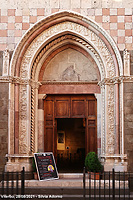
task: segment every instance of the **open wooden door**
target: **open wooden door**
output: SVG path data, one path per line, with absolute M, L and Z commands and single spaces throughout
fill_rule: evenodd
M 53 98 L 49 98 L 45 100 L 44 105 L 44 151 L 47 152 L 53 152 L 55 155 L 56 147 L 56 136 L 55 132 L 57 128 L 55 127 L 57 127 L 57 123 L 54 117 L 54 102 Z
M 86 120 L 85 146 L 85 150 L 86 154 L 91 151 L 93 151 L 97 153 L 97 105 L 96 98 L 92 95 L 50 95 L 45 99 L 44 104 L 44 151 L 47 152 L 53 152 L 56 159 L 57 155 L 57 119 L 63 118 L 61 119 L 76 118 L 81 118 Z
M 87 99 L 87 108 L 86 112 L 87 110 L 86 125 L 86 154 L 91 151 L 93 151 L 97 153 L 97 113 L 96 115 L 97 111 L 97 104 L 96 99 L 92 98 L 93 99 Z

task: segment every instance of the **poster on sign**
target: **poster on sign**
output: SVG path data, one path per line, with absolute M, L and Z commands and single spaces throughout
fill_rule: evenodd
M 56 179 L 60 178 L 58 176 L 58 174 L 55 162 L 54 157 L 52 152 L 48 152 L 44 153 L 34 153 L 34 157 L 36 165 L 38 176 L 40 181 L 47 180 Z

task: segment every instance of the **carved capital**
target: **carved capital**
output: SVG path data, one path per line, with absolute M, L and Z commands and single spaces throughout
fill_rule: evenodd
M 4 76 L 8 76 L 9 70 L 9 51 L 7 48 L 3 53 L 3 68 L 2 75 Z
M 127 50 L 126 48 L 123 52 L 123 56 L 124 66 L 124 76 L 130 76 L 130 54 Z
M 43 85 L 39 82 L 35 82 L 34 80 L 30 79 L 29 81 L 29 85 L 34 89 L 38 89 L 40 85 Z
M 102 87 L 106 85 L 116 84 L 120 84 L 121 80 L 121 77 L 115 77 L 111 78 L 105 78 L 97 84 L 101 87 Z

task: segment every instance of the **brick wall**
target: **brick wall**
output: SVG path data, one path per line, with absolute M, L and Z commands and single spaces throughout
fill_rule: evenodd
M 5 158 L 5 154 L 9 153 L 8 152 L 8 88 L 9 90 L 8 85 L 8 83 L 1 83 L 0 86 L 0 170 L 1 172 L 4 168 L 5 162 L 6 161 Z
M 33 0 L 27 1 L 29 0 L 21 1 L 17 0 L 15 1 L 1 2 L 0 17 L 0 50 L 3 50 L 8 47 L 9 50 L 14 50 L 15 46 L 19 41 L 26 30 L 33 26 L 34 22 L 35 23 L 44 17 L 58 11 L 66 10 L 70 10 L 75 11 L 89 17 L 94 20 L 106 30 L 113 38 L 118 45 L 119 49 L 123 51 L 126 47 L 129 51 L 133 49 L 132 44 L 132 38 L 133 32 L 132 27 L 133 17 L 132 13 L 133 3 L 131 0 L 117 1 L 110 1 L 98 0 L 94 1 L 86 0 L 72 0 L 74 1 L 66 0 L 47 0 L 41 1 L 37 0 Z

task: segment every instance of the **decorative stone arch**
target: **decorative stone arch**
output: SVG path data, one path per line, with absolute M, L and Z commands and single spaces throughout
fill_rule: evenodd
M 122 162 L 123 166 L 125 157 L 124 152 L 124 143 L 123 120 L 123 85 L 121 77 L 123 76 L 123 67 L 121 57 L 118 49 L 115 43 L 108 33 L 103 29 L 94 21 L 74 12 L 63 11 L 51 15 L 38 22 L 31 28 L 27 31 L 18 44 L 13 55 L 10 66 L 10 71 L 11 81 L 9 85 L 9 100 L 10 104 L 9 109 L 9 140 L 8 161 L 6 166 L 7 170 L 14 168 L 14 170 L 20 170 L 24 164 L 29 171 L 30 169 L 30 159 L 33 153 L 38 150 L 37 144 L 38 132 L 38 89 L 41 84 L 39 76 L 43 64 L 52 51 L 68 44 L 73 44 L 87 52 L 95 61 L 99 69 L 101 75 L 101 79 L 99 83 L 101 90 L 100 101 L 102 102 L 101 117 L 99 123 L 101 123 L 101 150 L 100 155 L 105 163 L 105 170 L 114 167 L 114 160 L 117 161 L 116 168 Z M 22 158 L 23 162 L 19 163 Z

